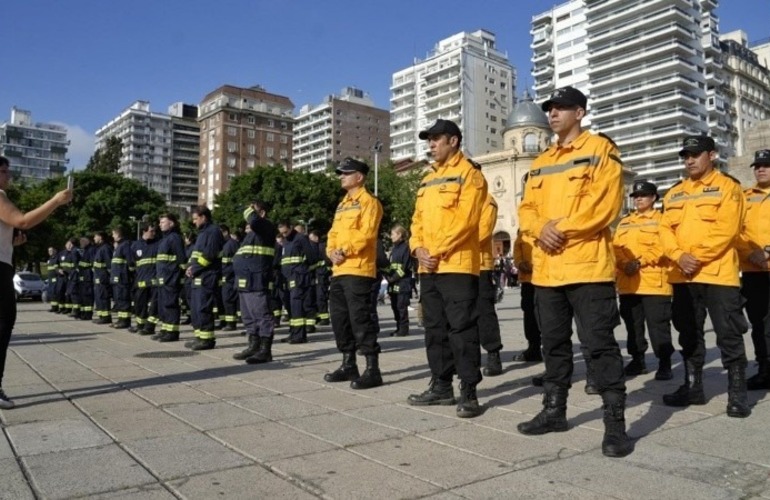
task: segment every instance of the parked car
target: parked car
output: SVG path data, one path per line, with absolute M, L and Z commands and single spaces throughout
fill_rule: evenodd
M 13 279 L 15 291 L 16 299 L 18 301 L 24 298 L 29 298 L 41 302 L 43 294 L 46 289 L 46 284 L 38 273 L 23 271 L 15 274 Z

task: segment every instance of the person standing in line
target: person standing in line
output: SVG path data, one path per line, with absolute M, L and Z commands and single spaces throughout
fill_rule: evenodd
M 751 337 L 758 366 L 758 372 L 747 379 L 747 390 L 770 389 L 770 270 L 767 263 L 770 258 L 770 149 L 763 149 L 755 152 L 755 159 L 751 165 L 756 181 L 754 186 L 745 190 L 746 215 L 737 246 L 740 260 L 741 274 L 741 292 L 746 302 L 745 307 L 751 327 Z
M 622 163 L 617 147 L 608 137 L 582 129 L 581 122 L 587 111 L 587 96 L 570 86 L 557 89 L 542 106 L 557 141 L 536 158 L 531 167 L 519 211 L 520 227 L 524 237 L 534 241 L 532 282 L 535 287 L 535 309 L 540 325 L 545 363 L 543 410 L 532 419 L 516 426 L 522 434 L 533 435 L 567 431 L 566 406 L 573 371 L 572 320 L 576 321 L 580 341 L 586 348 L 603 402 L 604 434 L 601 453 L 610 457 L 621 457 L 633 452 L 633 445 L 625 431 L 626 391 L 622 357 L 613 330 L 619 324 L 611 227 L 620 214 L 623 196 Z
M 94 312 L 97 316 L 92 321 L 97 324 L 112 324 L 111 309 L 111 295 L 110 272 L 113 250 L 112 245 L 108 244 L 106 233 L 99 231 L 94 234 L 95 248 L 92 269 L 93 267 L 94 291 Z
M 192 220 L 198 231 L 189 266 L 186 271 L 186 275 L 192 279 L 191 298 L 192 325 L 194 330 L 195 339 L 188 342 L 184 345 L 194 351 L 214 349 L 216 345 L 214 309 L 216 302 L 217 284 L 221 268 L 220 255 L 224 242 L 219 227 L 213 224 L 210 209 L 203 204 L 192 208 Z
M 13 264 L 13 247 L 26 243 L 26 232 L 42 222 L 59 207 L 68 203 L 72 200 L 72 190 L 67 189 L 57 192 L 54 196 L 38 207 L 26 213 L 21 212 L 8 198 L 6 191 L 11 184 L 12 174 L 10 167 L 10 163 L 7 158 L 0 156 L 0 409 L 12 409 L 16 405 L 6 394 L 2 387 L 2 383 L 6 361 L 7 353 L 17 314 L 15 292 L 13 281 L 15 272 Z
M 281 272 L 287 285 L 289 298 L 287 306 L 289 314 L 289 336 L 281 340 L 292 344 L 307 343 L 307 314 L 305 308 L 307 304 L 307 294 L 312 282 L 310 267 L 317 259 L 307 237 L 292 227 L 288 220 L 278 221 L 277 229 L 283 238 L 280 263 L 281 267 Z
M 128 328 L 129 332 L 144 335 L 154 335 L 156 317 L 157 289 L 155 285 L 156 273 L 156 261 L 158 240 L 154 223 L 149 222 L 142 225 L 141 239 L 132 244 L 133 260 L 135 264 L 135 273 L 133 302 L 136 325 Z
M 431 169 L 423 179 L 418 190 L 411 228 L 410 248 L 419 262 L 420 299 L 423 309 L 426 351 L 431 377 L 427 390 L 420 394 L 409 395 L 407 402 L 411 405 L 456 405 L 456 415 L 461 418 L 473 418 L 483 413 L 477 397 L 476 386 L 482 381 L 478 313 L 479 281 L 481 252 L 479 244 L 479 229 L 482 209 L 487 193 L 487 184 L 478 166 L 467 159 L 461 151 L 462 134 L 457 124 L 449 120 L 439 119 L 430 128 L 419 133 L 419 139 L 428 141 L 431 155 L 434 162 Z M 454 399 L 453 378 L 456 373 L 460 380 L 460 401 Z
M 317 244 L 319 259 L 315 274 L 316 282 L 317 325 L 326 326 L 330 325 L 330 318 L 328 306 L 328 294 L 330 282 L 331 268 L 332 264 L 326 253 L 326 241 L 318 230 L 312 230 L 309 234 L 310 241 Z
M 219 327 L 224 331 L 235 331 L 237 324 L 238 299 L 239 300 L 237 287 L 235 281 L 235 274 L 233 270 L 233 259 L 239 247 L 239 242 L 236 235 L 230 231 L 229 227 L 223 223 L 219 225 L 224 241 L 221 257 L 222 267 L 219 290 L 220 294 L 220 303 L 222 307 L 220 314 L 223 323 Z
M 272 345 L 274 338 L 274 318 L 270 302 L 273 277 L 273 264 L 275 252 L 275 242 L 276 228 L 267 217 L 268 204 L 256 199 L 246 209 L 243 215 L 247 224 L 246 231 L 242 244 L 233 258 L 233 264 L 236 285 L 238 289 L 241 313 L 249 343 L 248 347 L 242 351 L 233 355 L 235 360 L 244 360 L 249 364 L 264 364 L 272 361 Z
M 739 182 L 715 168 L 717 153 L 714 140 L 707 136 L 687 136 L 679 153 L 689 177 L 672 186 L 664 197 L 664 212 L 660 224 L 660 230 L 663 252 L 673 263 L 668 280 L 673 286 L 672 321 L 679 334 L 679 342 L 685 366 L 685 381 L 676 392 L 663 395 L 664 404 L 677 407 L 706 404 L 703 388 L 703 369 L 706 354 L 704 323 L 707 311 L 715 331 L 723 365 L 728 371 L 728 401 L 726 410 L 728 417 L 745 418 L 751 414 L 747 396 L 745 370 L 747 362 L 742 334 L 749 329 L 742 310 L 742 298 L 740 294 L 739 261 L 736 245 L 740 235 L 745 213 L 744 196 Z
M 53 247 L 49 247 L 48 252 L 49 258 L 47 262 L 47 279 L 48 279 L 46 292 L 50 306 L 49 312 L 58 313 L 59 303 L 55 292 L 58 275 L 59 266 L 58 251 Z
M 479 282 L 479 295 L 477 303 L 478 313 L 478 324 L 481 346 L 487 353 L 487 363 L 482 372 L 484 376 L 497 376 L 503 373 L 500 352 L 503 346 L 501 340 L 499 320 L 495 308 L 497 297 L 498 284 L 493 273 L 494 265 L 492 235 L 497 218 L 498 206 L 491 194 L 487 193 L 482 209 L 479 230 L 481 258 Z
M 513 256 L 514 264 L 519 269 L 518 277 L 521 299 L 520 307 L 522 308 L 524 333 L 528 346 L 525 350 L 513 356 L 513 362 L 538 363 L 543 361 L 541 346 L 541 333 L 537 322 L 535 310 L 535 289 L 532 283 L 532 255 L 533 245 L 531 240 L 523 237 L 522 232 L 518 230 L 514 245 Z
M 392 332 L 390 336 L 409 336 L 409 315 L 408 310 L 412 289 L 412 257 L 408 242 L 408 232 L 401 224 L 395 224 L 391 230 L 390 237 L 393 244 L 389 260 L 390 264 L 386 278 L 388 282 L 388 292 L 393 313 L 396 324 L 396 330 Z
M 61 265 L 65 272 L 67 279 L 66 284 L 65 300 L 69 311 L 68 316 L 74 318 L 79 318 L 80 312 L 80 304 L 79 281 L 80 272 L 79 267 L 80 255 L 78 238 L 69 238 L 65 245 L 66 253 Z
M 377 335 L 371 323 L 371 290 L 376 281 L 378 233 L 382 216 L 382 207 L 380 201 L 367 191 L 365 183 L 369 168 L 367 164 L 352 158 L 345 158 L 335 170 L 346 194 L 337 206 L 333 223 L 328 235 L 327 254 L 333 265 L 329 297 L 331 321 L 337 347 L 344 357 L 338 369 L 325 375 L 324 380 L 328 382 L 340 382 L 349 381 L 352 389 L 369 389 L 383 384 L 379 363 L 380 346 L 377 341 Z M 366 370 L 359 375 L 355 352 L 360 352 L 366 358 Z
M 149 337 L 160 342 L 174 342 L 179 340 L 179 334 L 181 317 L 180 296 L 183 289 L 185 264 L 187 260 L 184 244 L 178 228 L 179 224 L 177 217 L 172 213 L 168 212 L 160 215 L 158 225 L 162 235 L 157 247 L 155 277 L 157 284 L 156 302 L 160 326 L 158 333 Z
M 93 316 L 94 302 L 93 263 L 95 252 L 94 248 L 89 237 L 84 236 L 80 238 L 80 244 L 81 254 L 79 264 L 79 288 L 80 310 L 79 320 L 92 320 Z
M 627 329 L 627 348 L 632 360 L 624 367 L 625 376 L 635 376 L 647 373 L 645 355 L 648 345 L 645 335 L 645 321 L 648 328 L 654 354 L 659 360 L 658 369 L 655 375 L 655 380 L 669 380 L 673 378 L 671 367 L 671 356 L 675 351 L 671 339 L 671 286 L 667 281 L 670 262 L 663 256 L 658 225 L 662 215 L 653 205 L 658 199 L 657 186 L 648 182 L 635 182 L 631 195 L 635 208 L 634 212 L 621 219 L 613 239 L 617 273 L 616 285 L 619 294 L 620 312 Z
M 128 329 L 131 325 L 131 294 L 133 278 L 131 270 L 133 266 L 133 255 L 131 251 L 131 241 L 124 238 L 124 231 L 122 227 L 118 226 L 112 229 L 112 236 L 115 247 L 113 253 L 110 270 L 113 299 L 113 309 L 117 315 L 117 321 L 111 325 L 113 328 L 122 329 Z
M 184 317 L 181 321 L 181 323 L 186 325 L 191 323 L 191 304 L 192 278 L 187 275 L 187 270 L 192 259 L 192 254 L 197 237 L 194 232 L 189 232 L 184 234 L 185 252 L 185 261 L 183 265 L 183 272 L 184 278 L 183 285 L 183 289 L 181 293 L 180 302 L 181 313 Z

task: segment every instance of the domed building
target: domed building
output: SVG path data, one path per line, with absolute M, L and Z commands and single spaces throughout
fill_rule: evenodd
M 509 255 L 518 227 L 517 213 L 522 194 L 522 182 L 524 174 L 528 172 L 534 159 L 551 144 L 552 134 L 546 115 L 528 94 L 524 96 L 513 108 L 507 119 L 507 124 L 503 132 L 503 150 L 472 158 L 482 166 L 482 172 L 487 180 L 490 192 L 498 203 L 498 218 L 493 234 L 494 250 L 495 254 Z
M 483 173 L 488 183 L 489 191 L 498 203 L 498 218 L 493 235 L 494 254 L 512 255 L 512 244 L 518 229 L 518 209 L 523 193 L 523 177 L 529 170 L 534 159 L 551 145 L 553 136 L 547 117 L 538 104 L 537 105 L 527 93 L 513 108 L 508 118 L 506 127 L 503 131 L 503 150 L 475 157 L 472 159 L 481 165 Z M 636 174 L 624 168 L 623 180 L 627 194 Z M 624 214 L 630 207 L 630 202 L 626 196 Z

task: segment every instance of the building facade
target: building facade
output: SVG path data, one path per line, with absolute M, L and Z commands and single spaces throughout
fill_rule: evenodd
M 747 34 L 742 31 L 734 31 L 720 37 L 720 44 L 724 59 L 725 72 L 727 81 L 725 86 L 731 105 L 727 110 L 731 117 L 734 124 L 734 156 L 741 156 L 747 153 L 743 148 L 747 132 L 759 123 L 770 118 L 770 70 L 764 60 L 749 47 Z
M 496 35 L 484 30 L 479 30 L 471 33 L 462 32 L 440 41 L 425 60 L 415 60 L 413 65 L 393 74 L 390 89 L 391 94 L 390 105 L 390 157 L 395 161 L 410 158 L 416 160 L 425 159 L 428 152 L 427 143 L 418 139 L 419 131 L 427 128 L 439 118 L 455 121 L 463 132 L 463 148 L 472 156 L 499 150 L 502 130 L 506 127 L 506 120 L 513 104 L 515 71 L 509 62 L 506 54 L 496 49 Z
M 127 178 L 134 179 L 163 196 L 167 203 L 171 203 L 171 175 L 172 139 L 171 116 L 151 111 L 149 102 L 140 100 L 133 103 L 119 115 L 96 131 L 96 149 L 105 148 L 108 139 L 113 136 L 122 140 L 122 153 L 118 172 Z
M 246 88 L 224 85 L 205 96 L 200 105 L 198 121 L 201 134 L 198 203 L 213 207 L 216 195 L 227 190 L 232 179 L 236 176 L 258 166 L 279 165 L 286 169 L 291 169 L 293 140 L 294 106 L 289 98 L 267 92 L 260 86 Z
M 642 178 L 653 182 L 665 190 L 683 177 L 683 169 L 677 154 L 684 135 L 710 134 L 715 138 L 723 159 L 733 155 L 737 133 L 732 115 L 728 111 L 732 106 L 718 33 L 718 19 L 715 14 L 717 0 L 572 0 L 533 18 L 531 28 L 536 101 L 544 101 L 553 89 L 566 85 L 574 85 L 589 96 L 589 116 L 585 124 L 612 137 L 622 151 L 625 164 Z
M 186 211 L 198 202 L 198 176 L 200 153 L 200 128 L 197 120 L 199 107 L 179 102 L 172 104 L 169 108 L 168 113 L 171 118 L 171 141 L 171 182 L 170 205 L 180 211 Z
M 361 90 L 349 87 L 342 90 L 339 96 L 329 95 L 322 104 L 316 106 L 304 105 L 295 119 L 293 145 L 293 170 L 323 171 L 331 164 L 336 164 L 346 157 L 353 157 L 372 162 L 374 155 L 374 148 L 379 146 L 378 161 L 388 161 L 390 157 L 390 135 L 389 112 L 375 107 L 373 101 Z
M 25 181 L 38 181 L 44 179 L 61 176 L 66 171 L 68 159 L 66 159 L 69 144 L 66 128 L 60 125 L 32 122 L 32 112 L 12 107 L 10 121 L 0 124 L 0 155 L 7 157 L 17 180 Z

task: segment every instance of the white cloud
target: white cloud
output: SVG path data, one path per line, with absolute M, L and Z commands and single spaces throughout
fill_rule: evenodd
M 85 167 L 88 161 L 94 152 L 95 144 L 95 135 L 89 132 L 77 125 L 72 125 L 64 123 L 56 123 L 67 128 L 67 135 L 70 142 L 68 148 L 67 157 L 69 160 L 68 169 L 81 170 Z

